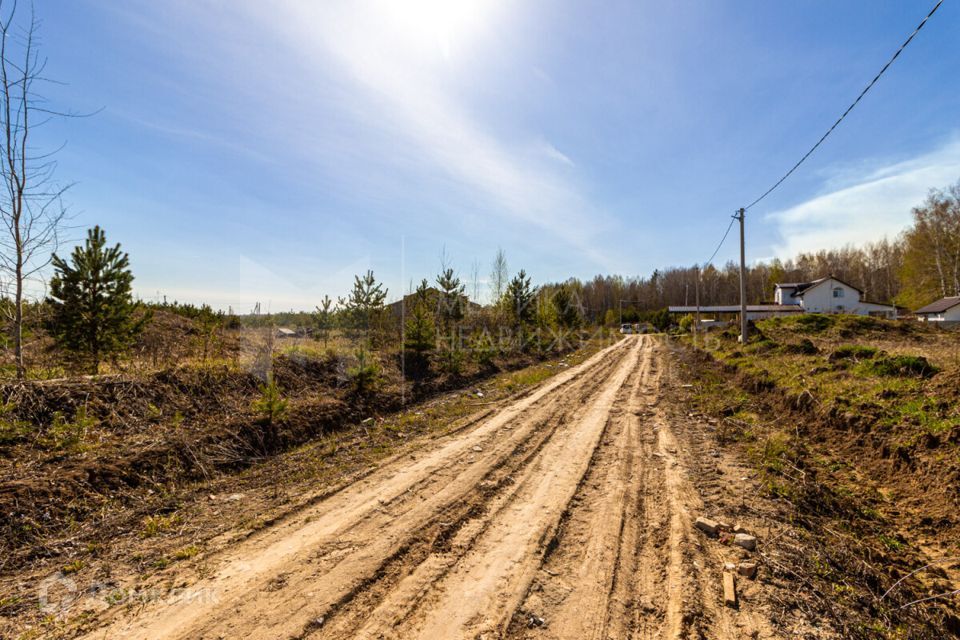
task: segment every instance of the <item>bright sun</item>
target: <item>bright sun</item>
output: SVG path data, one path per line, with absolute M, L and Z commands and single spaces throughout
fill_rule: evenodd
M 418 45 L 436 46 L 447 57 L 480 29 L 489 19 L 497 0 L 382 0 L 377 4 L 381 14 L 395 33 L 411 40 Z

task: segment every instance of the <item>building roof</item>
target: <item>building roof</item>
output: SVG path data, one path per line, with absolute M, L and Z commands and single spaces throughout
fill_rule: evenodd
M 954 307 L 960 304 L 960 296 L 955 296 L 951 297 L 945 297 L 922 308 L 915 311 L 916 314 L 926 314 L 941 313 Z
M 760 304 L 762 305 L 747 305 L 747 312 L 802 312 L 802 308 L 798 305 Z M 700 306 L 698 310 L 702 313 L 740 313 L 740 305 L 715 305 L 713 306 Z M 694 306 L 670 306 L 667 310 L 671 313 L 697 313 L 698 307 Z
M 778 283 L 775 287 L 784 288 L 791 288 L 797 290 L 793 293 L 793 297 L 801 297 L 807 291 L 829 280 L 834 280 L 850 288 L 855 290 L 862 295 L 863 291 L 857 287 L 839 279 L 832 274 L 809 282 L 789 283 Z

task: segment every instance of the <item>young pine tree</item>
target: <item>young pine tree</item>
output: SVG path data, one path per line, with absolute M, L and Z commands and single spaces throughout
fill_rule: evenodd
M 535 299 L 536 291 L 531 284 L 531 278 L 522 270 L 508 283 L 504 296 L 504 302 L 508 316 L 512 321 L 517 333 L 517 337 L 520 348 L 524 348 L 526 329 L 535 318 L 536 312 Z
M 347 299 L 340 302 L 349 328 L 355 337 L 359 335 L 363 336 L 365 342 L 369 344 L 381 328 L 387 291 L 382 284 L 377 282 L 371 269 L 363 277 L 355 276 L 355 283 Z
M 435 326 L 430 310 L 430 292 L 427 280 L 423 279 L 416 291 L 414 297 L 414 304 L 405 328 L 405 347 L 413 352 L 420 361 L 425 361 L 427 355 L 435 346 Z
M 461 322 L 464 318 L 465 294 L 465 287 L 452 268 L 444 268 L 436 279 L 439 291 L 438 307 L 437 311 L 438 321 L 443 332 L 444 350 L 444 366 L 452 373 L 459 373 L 462 365 L 462 357 L 459 331 Z
M 569 287 L 565 285 L 561 285 L 554 293 L 552 300 L 552 304 L 554 308 L 557 322 L 560 327 L 565 330 L 573 330 L 580 326 L 582 320 L 579 307 Z
M 132 275 L 127 254 L 122 252 L 119 244 L 107 248 L 104 231 L 97 226 L 89 230 L 84 245 L 75 247 L 68 263 L 54 254 L 52 260 L 54 274 L 51 280 L 48 304 L 52 310 L 47 327 L 59 347 L 71 353 L 81 361 L 87 364 L 91 373 L 96 374 L 103 359 L 123 352 L 130 347 L 144 324 L 146 318 L 136 319 L 135 313 L 138 306 L 132 299 Z
M 318 338 L 323 340 L 324 348 L 328 347 L 329 333 L 333 326 L 334 316 L 336 312 L 336 307 L 329 295 L 325 295 L 320 306 L 317 306 L 314 314 L 314 320 L 319 333 Z
M 443 330 L 448 334 L 455 332 L 459 322 L 464 318 L 465 286 L 451 268 L 446 268 L 437 276 L 436 280 L 440 294 L 438 314 Z

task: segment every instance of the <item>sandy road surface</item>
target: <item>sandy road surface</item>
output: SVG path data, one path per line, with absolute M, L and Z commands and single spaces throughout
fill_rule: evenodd
M 480 417 L 457 433 L 428 443 L 411 456 L 394 459 L 366 478 L 229 550 L 215 575 L 190 586 L 216 597 L 176 603 L 152 603 L 136 612 L 119 612 L 88 638 L 182 639 L 213 638 L 271 639 L 284 638 L 603 638 L 748 637 L 751 625 L 720 606 L 716 587 L 717 560 L 690 530 L 700 502 L 684 473 L 683 456 L 697 455 L 676 439 L 658 403 L 665 364 L 657 337 L 631 336 L 553 378 L 520 399 Z

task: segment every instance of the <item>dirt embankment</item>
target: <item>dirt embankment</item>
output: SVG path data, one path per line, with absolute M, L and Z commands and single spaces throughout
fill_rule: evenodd
M 8 384 L 0 387 L 0 400 L 4 409 L 0 437 L 0 547 L 5 557 L 2 568 L 6 573 L 42 557 L 54 557 L 61 551 L 49 542 L 118 503 L 135 503 L 147 495 L 175 495 L 184 484 L 236 472 L 275 454 L 321 436 L 452 389 L 468 387 L 502 369 L 509 370 L 535 363 L 538 357 L 525 355 L 502 360 L 498 368 L 476 369 L 462 375 L 437 375 L 413 385 L 404 384 L 398 372 L 384 362 L 382 383 L 373 395 L 359 395 L 350 386 L 349 364 L 339 357 L 291 354 L 275 357 L 272 372 L 287 406 L 282 419 L 271 424 L 251 406 L 261 395 L 262 377 L 251 371 L 227 366 L 182 367 L 144 375 L 126 375 Z
M 715 419 L 717 439 L 750 460 L 765 495 L 782 505 L 780 519 L 794 523 L 792 533 L 799 543 L 794 549 L 784 548 L 781 560 L 785 579 L 796 581 L 799 596 L 791 606 L 816 606 L 844 619 L 840 627 L 850 636 L 930 638 L 960 636 L 955 591 L 960 585 L 960 490 L 956 441 L 960 428 L 950 426 L 950 415 L 957 402 L 957 389 L 945 381 L 954 375 L 950 370 L 931 376 L 927 370 L 895 371 L 894 377 L 872 378 L 882 358 L 892 359 L 905 349 L 927 351 L 933 361 L 945 362 L 929 342 L 910 328 L 895 327 L 892 333 L 872 323 L 865 337 L 862 327 L 827 326 L 815 331 L 784 331 L 782 326 L 761 325 L 761 336 L 745 348 L 713 339 L 710 353 L 682 348 L 677 352 L 692 385 L 684 393 L 690 405 Z M 934 407 L 939 417 L 935 424 L 902 414 L 903 406 Z M 863 361 L 849 361 L 852 352 Z
M 369 422 L 371 433 L 334 444 L 359 451 L 357 472 L 330 486 L 285 466 L 269 494 L 275 503 L 286 503 L 306 476 L 315 486 L 283 511 L 253 526 L 224 531 L 218 542 L 186 548 L 181 530 L 196 527 L 196 520 L 239 511 L 266 517 L 269 495 L 236 496 L 206 495 L 161 519 L 150 519 L 156 535 L 121 547 L 121 553 L 143 557 L 146 544 L 168 540 L 171 548 L 150 571 L 123 571 L 108 559 L 54 577 L 55 586 L 75 587 L 47 619 L 30 618 L 37 584 L 27 584 L 20 608 L 0 620 L 28 633 L 57 638 L 453 638 L 698 638 L 736 639 L 943 638 L 958 633 L 956 616 L 947 599 L 922 600 L 944 586 L 932 571 L 911 572 L 928 561 L 924 553 L 898 537 L 882 542 L 893 520 L 821 476 L 821 456 L 773 433 L 736 431 L 737 424 L 705 412 L 710 403 L 772 396 L 769 383 L 746 391 L 715 361 L 660 337 L 630 336 L 599 353 L 499 402 L 472 392 L 461 415 L 440 432 L 410 428 L 434 400 L 387 419 L 381 429 L 405 441 L 388 456 L 366 459 L 362 441 L 376 439 L 379 421 Z M 707 536 L 693 525 L 699 515 L 725 522 L 722 535 Z M 735 570 L 736 603 L 725 607 L 723 585 Z M 736 545 L 731 530 L 754 536 L 752 550 Z M 748 405 L 771 416 L 774 405 Z M 276 458 L 300 457 L 311 446 Z M 756 574 L 739 573 L 752 564 Z
M 156 579 L 161 584 L 181 584 L 192 593 L 215 593 L 216 598 L 150 602 L 141 607 L 107 607 L 93 598 L 77 605 L 72 630 L 90 632 L 90 637 L 165 638 L 245 637 L 250 638 L 518 638 L 649 637 L 772 638 L 772 628 L 749 606 L 738 612 L 722 606 L 717 578 L 723 559 L 718 547 L 703 544 L 690 523 L 703 507 L 684 470 L 702 453 L 677 440 L 659 400 L 663 365 L 661 349 L 653 338 L 637 337 L 615 344 L 580 366 L 560 373 L 521 398 L 468 418 L 450 436 L 426 442 L 322 500 L 224 551 L 201 575 L 182 567 Z

